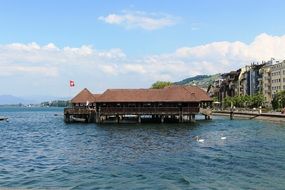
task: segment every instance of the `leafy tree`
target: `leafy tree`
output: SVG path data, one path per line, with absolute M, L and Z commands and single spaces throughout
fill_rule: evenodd
M 248 95 L 246 95 L 242 96 L 242 98 L 243 106 L 241 107 L 250 107 L 251 106 L 252 98 L 252 97 Z
M 153 83 L 151 87 L 151 88 L 156 89 L 161 89 L 168 86 L 170 86 L 174 83 L 167 81 L 158 81 L 154 83 Z
M 273 109 L 277 109 L 284 108 L 285 106 L 285 91 L 279 91 L 281 92 L 277 92 L 274 96 L 272 101 L 272 105 Z
M 265 98 L 262 94 L 256 94 L 252 96 L 246 95 L 230 97 L 225 97 L 224 102 L 224 106 L 226 107 L 230 107 L 232 105 L 236 107 L 246 108 L 250 107 L 250 108 L 262 106 L 264 103 L 266 99 Z
M 233 97 L 230 97 L 228 96 L 224 98 L 224 106 L 226 107 L 230 107 L 232 103 L 231 102 L 233 101 Z
M 213 102 L 218 102 L 218 98 L 219 97 L 216 96 L 212 97 Z
M 265 99 L 264 95 L 263 95 L 259 93 L 257 94 L 253 96 L 252 95 L 252 99 L 251 103 L 252 101 L 251 107 L 259 107 L 263 105 L 266 99 Z

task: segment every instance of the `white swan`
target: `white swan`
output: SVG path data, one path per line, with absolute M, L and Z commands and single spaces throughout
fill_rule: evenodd
M 204 139 L 199 139 L 196 141 L 203 143 L 204 141 Z
M 226 140 L 226 138 L 222 133 L 221 140 Z
M 204 141 L 205 140 L 199 137 L 200 136 L 196 136 L 192 138 L 194 139 L 198 142 L 199 142 L 203 143 Z

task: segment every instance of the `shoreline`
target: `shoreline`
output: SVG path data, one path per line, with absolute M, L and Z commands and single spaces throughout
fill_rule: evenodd
M 233 119 L 238 118 L 249 119 L 262 120 L 278 122 L 285 122 L 285 114 L 271 113 L 262 113 L 260 114 L 256 112 L 244 112 L 236 111 L 238 112 L 233 112 Z M 230 111 L 213 111 L 212 114 L 214 116 L 226 116 L 230 117 Z

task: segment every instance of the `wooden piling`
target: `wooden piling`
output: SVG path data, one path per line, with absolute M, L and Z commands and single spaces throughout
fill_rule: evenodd
M 164 123 L 164 117 L 165 116 L 161 115 L 161 123 Z

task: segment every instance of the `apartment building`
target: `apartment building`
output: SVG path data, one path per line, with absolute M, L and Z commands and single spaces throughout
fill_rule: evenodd
M 221 82 L 218 88 L 218 93 L 217 93 L 219 101 L 221 102 L 225 99 L 224 98 L 228 96 L 232 97 L 238 95 L 238 78 L 240 74 L 240 70 L 236 70 L 238 71 L 232 71 L 228 73 L 223 74 L 221 75 L 222 79 L 220 80 Z
M 240 69 L 240 74 L 238 80 L 238 95 L 250 95 L 250 96 L 254 95 L 259 92 L 260 92 L 261 84 L 260 78 L 262 77 L 262 73 L 260 73 L 260 69 L 264 67 L 266 63 L 258 64 L 254 64 L 248 65 Z
M 271 68 L 271 96 L 274 97 L 274 95 L 276 92 L 285 90 L 285 61 L 281 62 L 278 62 L 277 60 L 276 64 L 272 65 Z
M 244 95 L 250 94 L 249 93 L 249 87 L 248 78 L 249 78 L 247 73 L 248 73 L 251 67 L 251 66 L 248 65 L 240 69 L 240 73 L 238 79 L 238 94 L 239 96 Z
M 266 65 L 259 70 L 260 76 L 259 80 L 260 84 L 260 90 L 259 92 L 264 95 L 265 98 L 267 103 L 271 103 L 272 99 L 271 81 L 271 66 L 272 66 L 271 62 L 268 62 L 267 65 Z
M 223 101 L 224 98 L 228 96 L 244 95 L 248 95 L 252 96 L 258 93 L 260 93 L 264 95 L 266 99 L 266 104 L 270 105 L 275 93 L 279 91 L 285 90 L 285 61 L 279 62 L 272 58 L 270 61 L 264 62 L 260 64 L 256 63 L 253 63 L 237 70 L 221 75 L 221 79 L 215 81 L 212 86 L 213 87 L 211 95 L 218 97 L 219 101 Z

